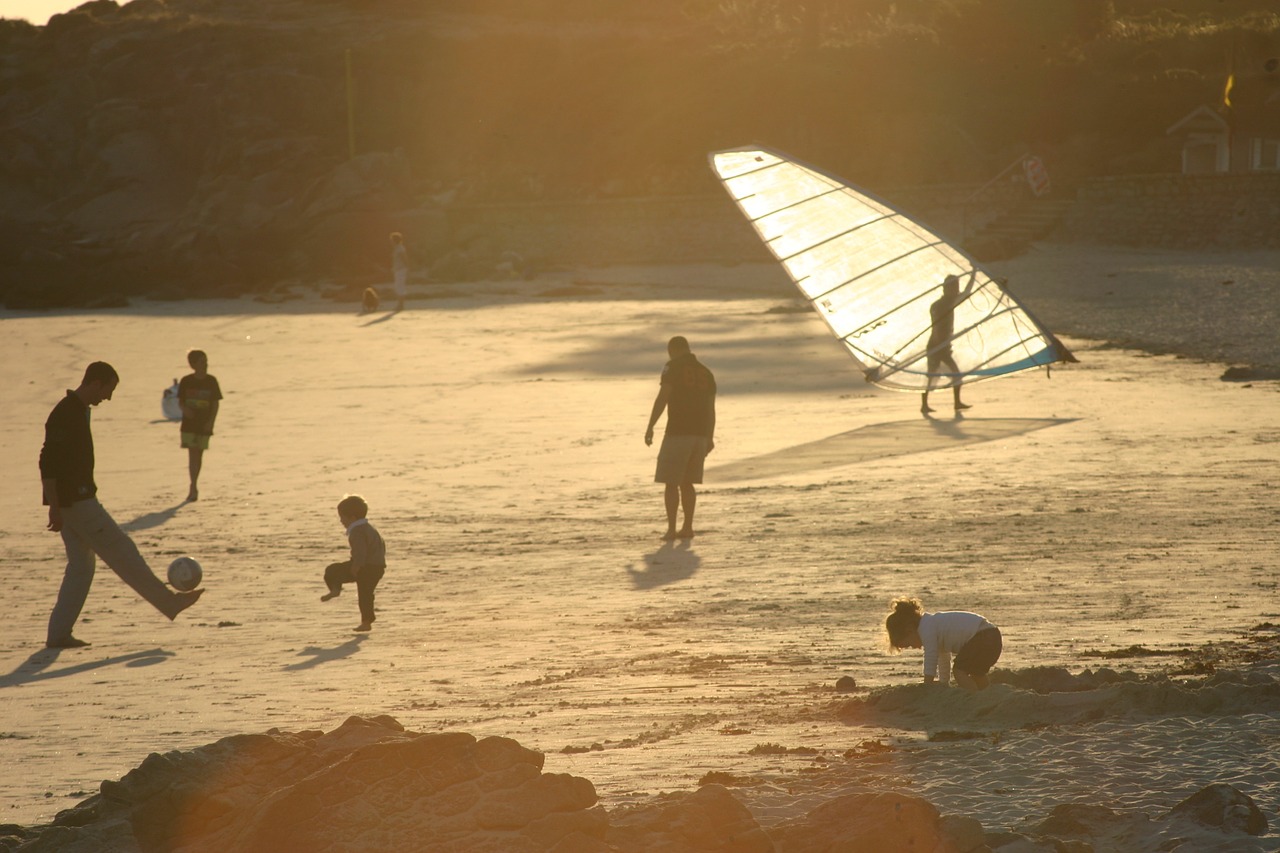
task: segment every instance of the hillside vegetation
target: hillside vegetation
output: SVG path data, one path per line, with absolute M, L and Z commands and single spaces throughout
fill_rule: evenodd
M 40 27 L 0 20 L 0 140 L 1 294 L 12 303 L 84 295 L 90 273 L 97 293 L 255 288 L 285 278 L 367 269 L 382 260 L 385 229 L 411 209 L 428 218 L 445 203 L 572 199 L 712 192 L 706 152 L 752 142 L 772 145 L 839 172 L 865 186 L 983 182 L 1027 150 L 1043 156 L 1056 178 L 1177 170 L 1177 155 L 1164 130 L 1200 103 L 1218 104 L 1228 72 L 1243 86 L 1280 87 L 1280 14 L 1240 0 L 695 0 L 654 4 L 620 0 L 211 0 L 95 0 Z

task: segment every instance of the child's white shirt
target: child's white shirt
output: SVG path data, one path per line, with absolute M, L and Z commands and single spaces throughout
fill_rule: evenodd
M 978 631 L 995 626 L 979 614 L 962 611 L 944 611 L 935 613 L 925 613 L 921 618 L 918 629 L 924 653 L 923 670 L 925 677 L 936 673 L 937 680 L 944 685 L 950 685 L 952 655 L 959 651 Z

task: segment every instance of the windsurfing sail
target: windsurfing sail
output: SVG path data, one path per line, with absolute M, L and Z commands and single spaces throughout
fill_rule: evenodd
M 916 391 L 967 384 L 1057 362 L 1075 362 L 1076 358 L 999 283 L 960 249 L 880 199 L 833 176 L 766 148 L 742 148 L 711 153 L 711 166 L 748 220 L 802 293 L 861 367 L 868 382 L 893 390 Z M 958 293 L 944 297 L 943 281 L 951 275 L 959 279 Z

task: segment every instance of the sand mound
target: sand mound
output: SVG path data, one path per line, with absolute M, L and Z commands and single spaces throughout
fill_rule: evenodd
M 992 732 L 1014 729 L 1032 729 L 1055 724 L 1086 723 L 1168 716 L 1232 716 L 1273 712 L 1280 704 L 1280 679 L 1264 671 L 1224 671 L 1202 679 L 1181 680 L 1101 669 L 1073 675 L 1063 668 L 1038 668 L 998 673 L 990 690 L 973 693 L 917 684 L 884 688 L 848 701 L 837 710 L 841 719 L 849 723 L 938 732 L 959 729 Z

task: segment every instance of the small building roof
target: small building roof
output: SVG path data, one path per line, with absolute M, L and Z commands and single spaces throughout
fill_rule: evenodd
M 1171 135 L 1177 133 L 1213 133 L 1226 132 L 1229 128 L 1228 122 L 1220 113 L 1206 105 L 1200 105 L 1166 130 L 1166 134 Z

